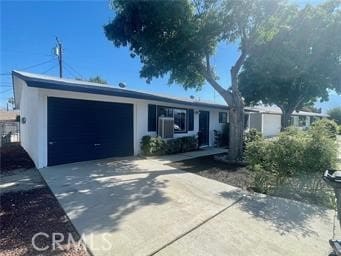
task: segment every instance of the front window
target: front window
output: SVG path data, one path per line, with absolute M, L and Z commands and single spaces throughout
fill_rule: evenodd
M 158 118 L 161 117 L 170 117 L 174 118 L 174 132 L 179 132 L 177 133 L 186 132 L 187 130 L 187 110 L 185 109 L 181 109 L 168 107 L 162 106 L 158 106 L 157 114 Z
M 185 132 L 186 130 L 186 112 L 188 112 L 184 109 L 174 109 L 174 131 L 177 132 Z
M 299 127 L 302 127 L 306 126 L 306 117 L 304 116 L 299 116 Z
M 219 123 L 227 123 L 228 122 L 227 117 L 227 112 L 219 112 Z
M 161 105 L 158 109 L 158 117 L 173 117 L 173 108 L 165 107 L 161 107 Z

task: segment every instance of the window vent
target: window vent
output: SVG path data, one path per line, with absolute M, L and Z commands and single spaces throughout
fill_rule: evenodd
M 159 117 L 158 122 L 158 134 L 161 138 L 165 138 L 165 139 L 169 138 L 173 138 L 174 134 L 174 118 L 168 117 Z

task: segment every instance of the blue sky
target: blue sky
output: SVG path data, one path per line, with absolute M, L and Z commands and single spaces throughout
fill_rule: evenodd
M 69 78 L 82 77 L 86 78 L 99 75 L 105 79 L 111 84 L 116 85 L 120 82 L 125 82 L 129 88 L 166 94 L 188 98 L 191 94 L 200 99 L 221 103 L 225 101 L 207 84 L 199 93 L 194 90 L 185 90 L 179 85 L 168 85 L 166 78 L 153 80 L 151 84 L 147 84 L 144 80 L 139 77 L 140 64 L 138 58 L 132 59 L 127 48 L 115 48 L 111 42 L 107 40 L 104 34 L 103 26 L 113 18 L 113 12 L 109 7 L 108 1 L 47 1 L 43 2 L 37 1 L 1 1 L 1 45 L 0 108 L 4 108 L 8 98 L 12 96 L 11 79 L 8 73 L 14 69 L 37 73 L 45 73 L 49 75 L 58 76 L 58 67 L 57 60 L 52 53 L 52 49 L 56 44 L 55 39 L 57 35 L 63 44 L 65 65 L 63 76 Z M 227 87 L 230 85 L 229 70 L 238 56 L 237 46 L 233 45 L 219 45 L 212 62 L 216 67 L 221 83 Z M 334 95 L 329 103 L 323 105 L 325 110 L 341 102 L 341 97 Z M 303 0 L 299 2 L 316 2 L 317 0 Z M 45 62 L 44 64 L 34 67 L 30 67 Z

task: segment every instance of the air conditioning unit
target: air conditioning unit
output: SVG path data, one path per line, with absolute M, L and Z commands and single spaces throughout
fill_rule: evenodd
M 158 122 L 158 135 L 162 138 L 166 139 L 171 138 L 173 138 L 174 134 L 174 118 L 170 117 L 159 117 Z

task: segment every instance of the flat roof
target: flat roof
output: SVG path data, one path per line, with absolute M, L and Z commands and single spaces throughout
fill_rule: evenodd
M 192 99 L 188 99 L 168 96 L 154 93 L 135 90 L 123 88 L 119 88 L 113 85 L 101 84 L 85 81 L 70 79 L 61 78 L 37 74 L 19 71 L 12 71 L 13 83 L 15 86 L 14 77 L 24 80 L 28 87 L 68 91 L 95 94 L 105 95 L 138 99 L 158 101 L 170 103 L 183 104 L 191 106 L 202 107 L 206 107 L 222 109 L 228 109 L 228 105 L 219 104 Z
M 281 109 L 279 107 L 275 106 L 271 106 L 259 105 L 260 106 L 249 107 L 245 107 L 245 111 L 248 112 L 254 112 L 268 114 L 274 114 L 281 115 L 282 113 Z M 313 112 L 301 111 L 295 111 L 291 114 L 293 115 L 302 116 L 309 116 L 324 117 L 328 117 L 328 115 L 326 114 Z

